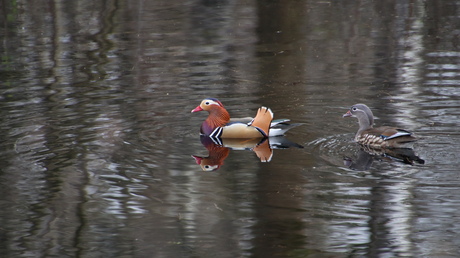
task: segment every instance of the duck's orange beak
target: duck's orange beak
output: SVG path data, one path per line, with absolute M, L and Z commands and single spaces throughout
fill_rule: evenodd
M 191 113 L 196 112 L 202 111 L 204 110 L 200 107 L 202 106 L 198 106 L 190 112 L 193 112 Z

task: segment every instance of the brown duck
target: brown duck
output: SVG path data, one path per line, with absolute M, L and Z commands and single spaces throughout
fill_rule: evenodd
M 412 148 L 414 142 L 417 140 L 412 133 L 406 130 L 398 128 L 386 126 L 373 128 L 374 118 L 373 114 L 369 107 L 364 104 L 354 104 L 342 117 L 357 117 L 359 124 L 359 129 L 355 136 L 354 140 L 360 144 L 372 148 Z

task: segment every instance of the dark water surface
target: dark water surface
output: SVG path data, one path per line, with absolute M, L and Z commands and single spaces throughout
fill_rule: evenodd
M 39 1 L 1 1 L 0 6 L 1 67 L 0 73 L 0 257 L 460 257 L 460 29 L 460 1 L 184 1 Z M 252 116 L 260 105 L 271 107 L 277 117 L 305 124 L 290 131 L 285 138 L 305 148 L 274 149 L 271 162 L 261 162 L 258 155 L 268 150 L 268 142 L 252 151 L 241 146 L 231 149 L 201 143 L 198 131 L 206 113 L 189 113 L 205 97 L 218 97 L 234 117 Z M 364 102 L 374 110 L 377 125 L 396 125 L 415 132 L 421 138 L 414 150 L 426 163 L 406 164 L 390 158 L 363 152 L 352 140 L 357 128 L 356 119 L 343 119 L 342 115 L 351 105 Z M 211 172 L 203 171 L 191 155 L 207 157 L 221 168 Z

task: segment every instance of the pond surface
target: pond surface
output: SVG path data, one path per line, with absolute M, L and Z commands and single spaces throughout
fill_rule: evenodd
M 2 1 L 0 8 L 2 26 L 0 30 L 2 60 L 0 68 L 0 257 L 460 257 L 460 154 L 460 1 L 213 1 Z M 277 118 L 288 118 L 302 125 L 293 129 L 283 138 L 272 139 L 259 145 L 227 143 L 228 148 L 201 141 L 198 128 L 207 115 L 203 112 L 189 113 L 206 97 L 219 98 L 233 117 L 253 116 L 260 105 L 271 107 Z M 383 155 L 363 151 L 352 141 L 358 127 L 356 119 L 345 119 L 341 116 L 355 103 L 367 103 L 376 115 L 376 125 L 396 125 L 415 132 L 420 139 L 414 147 L 415 154 L 425 161 L 408 164 Z M 201 159 L 216 167 L 212 172 L 199 165 Z M 276 141 L 288 142 L 289 148 L 276 148 Z M 266 153 L 272 154 L 270 162 L 260 162 Z

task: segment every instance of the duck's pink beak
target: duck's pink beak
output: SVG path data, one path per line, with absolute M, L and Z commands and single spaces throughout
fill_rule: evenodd
M 200 165 L 203 158 L 204 157 L 200 157 L 198 156 L 192 155 L 192 156 L 195 160 L 196 164 Z
M 190 112 L 193 112 L 191 113 L 196 112 L 203 111 L 203 109 L 199 106 L 198 106 Z
M 349 109 L 347 112 L 347 113 L 344 114 L 343 117 L 352 117 L 353 116 L 351 112 L 350 111 Z

